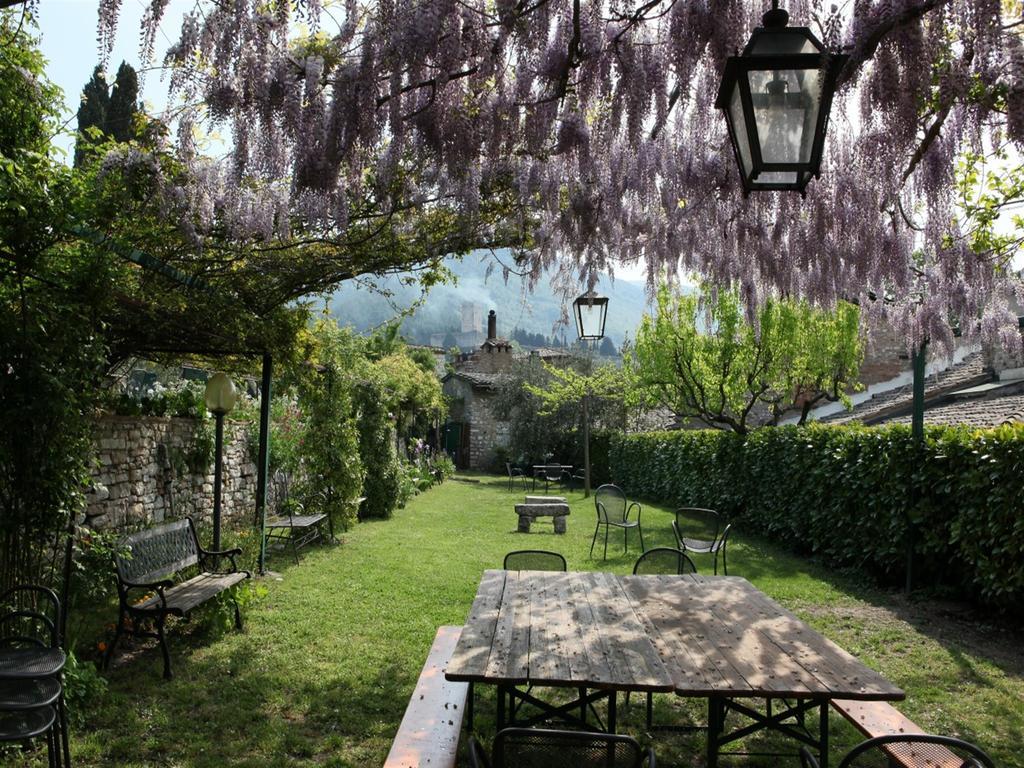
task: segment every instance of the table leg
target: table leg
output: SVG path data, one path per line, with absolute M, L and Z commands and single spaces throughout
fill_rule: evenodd
M 707 756 L 706 763 L 707 768 L 717 768 L 718 760 L 718 738 L 721 727 L 718 719 L 721 705 L 717 698 L 712 696 L 708 700 Z
M 819 716 L 819 757 L 818 759 L 820 768 L 828 768 L 829 733 L 828 726 L 829 704 L 828 700 L 821 702 Z
M 466 711 L 467 727 L 469 732 L 473 732 L 474 706 L 474 684 L 471 680 L 468 684 L 468 691 Z
M 612 690 L 609 695 L 607 709 L 607 732 L 611 734 L 616 733 L 616 705 L 617 695 L 616 691 Z
M 505 726 L 505 704 L 506 690 L 505 686 L 499 685 L 497 692 L 498 696 L 497 719 L 497 730 L 502 730 Z

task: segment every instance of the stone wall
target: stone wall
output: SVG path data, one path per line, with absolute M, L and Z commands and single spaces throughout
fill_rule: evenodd
M 500 420 L 495 416 L 493 408 L 494 395 L 489 392 L 477 390 L 472 398 L 467 398 L 465 413 L 470 426 L 469 465 L 470 469 L 486 470 L 494 459 L 495 448 L 507 448 L 510 443 L 510 422 Z
M 887 325 L 872 329 L 866 341 L 864 359 L 861 366 L 859 381 L 866 386 L 890 380 L 911 369 L 911 364 L 905 340 L 897 335 L 894 329 Z
M 451 399 L 451 408 L 449 418 L 454 422 L 462 422 L 469 431 L 469 440 L 467 466 L 471 469 L 487 469 L 493 459 L 495 448 L 510 446 L 510 422 L 498 420 L 493 411 L 494 392 L 480 387 L 475 387 L 469 382 L 454 376 L 448 378 L 443 385 L 444 394 Z
M 208 523 L 212 520 L 213 494 L 213 460 L 205 473 L 193 474 L 183 459 L 193 442 L 197 421 L 183 418 L 103 416 L 97 420 L 94 430 L 98 464 L 93 473 L 94 486 L 87 498 L 86 518 L 88 526 L 102 530 L 129 530 L 188 515 Z M 255 514 L 256 466 L 249 458 L 247 444 L 248 424 L 225 420 L 224 436 L 222 521 L 238 518 L 251 520 Z

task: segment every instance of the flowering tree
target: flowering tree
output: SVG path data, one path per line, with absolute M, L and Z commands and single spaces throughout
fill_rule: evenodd
M 832 313 L 814 309 L 804 302 L 769 300 L 759 309 L 756 325 L 745 322 L 744 309 L 737 294 L 725 290 L 714 294 L 677 296 L 665 285 L 659 289 L 655 314 L 643 318 L 632 354 L 624 362 L 635 387 L 654 403 L 669 409 L 684 419 L 696 419 L 711 427 L 746 434 L 753 425 L 776 424 L 788 412 L 799 408 L 801 425 L 805 422 L 812 407 L 824 400 L 849 402 L 847 393 L 856 383 L 863 352 L 858 333 L 858 308 L 842 301 Z
M 926 337 L 939 345 L 951 343 L 950 314 L 966 333 L 1013 339 L 1005 300 L 1021 288 L 1007 272 L 1006 253 L 978 246 L 954 220 L 954 174 L 958 156 L 1018 146 L 1024 138 L 1024 56 L 1017 10 L 989 0 L 859 0 L 841 9 L 806 0 L 788 4 L 794 22 L 809 24 L 830 47 L 850 55 L 841 73 L 823 171 L 804 199 L 792 194 L 741 195 L 722 119 L 712 105 L 726 57 L 744 43 L 767 3 L 753 0 L 544 0 L 532 2 L 469 0 L 352 0 L 322 8 L 320 0 L 199 0 L 166 55 L 171 93 L 180 98 L 177 152 L 191 174 L 188 183 L 168 182 L 167 193 L 200 242 L 211 233 L 227 233 L 255 253 L 271 253 L 282 239 L 320 245 L 324 279 L 290 287 L 307 289 L 352 273 L 421 261 L 474 246 L 513 245 L 533 274 L 569 253 L 562 283 L 595 282 L 599 270 L 645 258 L 653 276 L 692 271 L 720 286 L 738 284 L 750 312 L 770 294 L 802 296 L 822 305 L 884 293 L 892 301 L 860 304 L 871 314 L 886 313 L 912 344 Z M 230 164 L 214 164 L 199 155 L 195 128 L 201 121 L 230 126 L 234 141 Z M 100 0 L 99 42 L 109 52 L 120 0 Z M 144 22 L 143 49 L 151 54 L 166 0 L 151 0 Z M 345 268 L 331 268 L 345 254 Z

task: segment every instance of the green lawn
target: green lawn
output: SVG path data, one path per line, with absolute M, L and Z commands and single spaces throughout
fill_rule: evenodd
M 170 640 L 176 678 L 163 682 L 158 650 L 149 646 L 109 671 L 109 692 L 72 734 L 75 766 L 373 766 L 383 762 L 438 624 L 463 624 L 483 569 L 499 567 L 506 550 L 543 547 L 564 553 L 571 569 L 629 572 L 640 545 L 632 538 L 628 556 L 613 533 L 607 562 L 587 556 L 594 523 L 593 503 L 574 492 L 568 535 L 554 536 L 550 523 L 535 524 L 533 534 L 517 534 L 512 504 L 522 493 L 509 494 L 503 479 L 477 477 L 451 480 L 417 498 L 388 521 L 362 523 L 344 535 L 342 545 L 309 550 L 297 567 L 281 556 L 271 563 L 282 575 L 260 581 L 266 590 L 245 609 L 246 630 L 217 636 L 175 628 Z M 1023 765 L 1018 749 L 1024 741 L 1024 656 L 1015 637 L 1002 629 L 978 624 L 973 615 L 955 607 L 894 597 L 794 557 L 739 530 L 730 542 L 730 574 L 742 575 L 907 691 L 909 697 L 899 708 L 925 728 L 978 741 L 1002 765 Z M 661 765 L 702 765 L 701 737 L 656 733 L 654 743 Z M 647 547 L 672 543 L 668 509 L 644 504 L 643 519 Z M 645 741 L 642 703 L 635 696 L 631 708 L 619 707 L 622 727 Z M 493 734 L 493 692 L 479 692 L 477 728 L 486 738 Z M 835 757 L 858 738 L 851 728 L 834 713 L 831 726 Z M 665 695 L 657 699 L 658 719 L 669 718 L 686 703 Z

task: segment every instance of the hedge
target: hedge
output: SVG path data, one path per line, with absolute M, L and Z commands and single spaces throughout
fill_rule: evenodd
M 610 475 L 633 496 L 643 496 L 672 504 L 712 507 L 751 530 L 786 543 L 798 551 L 814 555 L 830 566 L 864 568 L 892 584 L 904 578 L 909 527 L 915 552 L 914 579 L 917 586 L 936 584 L 952 586 L 961 596 L 1004 609 L 1024 606 L 1024 424 L 989 430 L 936 427 L 927 429 L 924 447 L 916 447 L 907 426 L 872 427 L 808 425 L 759 429 L 746 436 L 711 430 L 615 435 L 610 446 Z

